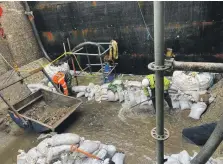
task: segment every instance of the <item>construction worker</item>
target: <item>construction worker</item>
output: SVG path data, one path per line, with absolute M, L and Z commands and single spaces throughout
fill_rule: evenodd
M 155 75 L 153 74 L 149 74 L 151 75 L 147 75 L 142 81 L 142 85 L 143 87 L 144 93 L 146 96 L 151 98 L 153 103 L 154 108 L 156 111 L 155 96 Z M 168 90 L 170 85 L 170 81 L 165 77 L 164 78 L 164 98 L 168 104 L 168 105 L 170 109 L 169 112 L 173 108 L 171 99 L 169 95 Z M 151 89 L 151 95 L 152 93 L 151 97 L 149 93 L 148 87 Z
M 64 95 L 68 96 L 71 90 L 71 85 L 72 75 L 71 77 L 70 73 L 66 73 L 66 74 L 62 72 L 57 72 L 53 77 L 52 79 L 54 83 L 58 85 L 58 86 L 64 94 Z

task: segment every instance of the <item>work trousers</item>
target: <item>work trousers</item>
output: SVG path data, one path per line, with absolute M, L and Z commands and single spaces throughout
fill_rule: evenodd
M 166 92 L 165 90 L 164 94 L 164 98 L 167 103 L 170 109 L 171 108 L 172 109 L 173 108 L 171 99 L 167 90 Z M 151 97 L 153 104 L 153 105 L 156 111 L 156 103 L 155 96 L 156 98 L 155 93 L 155 89 L 151 89 L 151 95 L 152 93 Z

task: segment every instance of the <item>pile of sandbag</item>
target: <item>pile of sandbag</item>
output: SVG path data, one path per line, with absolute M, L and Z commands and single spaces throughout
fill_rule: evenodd
M 214 75 L 210 73 L 185 72 L 181 71 L 175 71 L 173 74 L 171 87 L 170 88 L 170 93 L 172 101 L 173 107 L 174 108 L 178 108 L 182 110 L 189 109 L 191 109 L 189 116 L 190 117 L 194 119 L 200 119 L 200 117 L 207 107 L 207 104 L 209 104 L 213 101 L 213 97 L 207 92 L 207 89 L 211 87 L 213 84 Z
M 163 158 L 167 159 L 167 163 L 166 161 L 165 164 L 190 164 L 192 159 L 197 155 L 197 153 L 193 153 L 195 154 L 191 157 L 186 150 L 184 150 L 178 154 L 173 154 L 169 156 L 166 156 Z M 206 164 L 222 164 L 223 162 L 223 160 L 219 159 L 216 159 L 210 158 Z
M 113 161 L 117 164 L 123 164 L 124 162 L 125 154 L 116 152 L 116 147 L 112 145 L 108 145 L 104 144 L 99 141 L 86 140 L 76 134 L 68 133 L 62 134 L 57 134 L 51 137 L 52 138 L 47 138 L 42 141 L 35 147 L 31 149 L 26 153 L 22 150 L 18 150 L 20 154 L 17 157 L 17 164 L 109 164 L 109 161 Z

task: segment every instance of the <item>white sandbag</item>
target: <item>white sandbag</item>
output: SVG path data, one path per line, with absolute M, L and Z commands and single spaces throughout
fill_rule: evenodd
M 126 87 L 132 87 L 130 86 L 141 88 L 142 86 L 141 82 L 137 81 L 126 81 L 125 84 Z
M 77 92 L 85 92 L 87 87 L 88 86 L 73 86 L 72 89 L 72 91 Z
M 117 92 L 115 92 L 115 101 L 118 101 L 119 100 L 119 96 Z
M 179 109 L 180 107 L 180 102 L 177 100 L 172 100 L 172 105 L 174 109 Z
M 122 80 L 115 80 L 111 83 L 114 85 L 121 85 L 122 84 Z
M 190 109 L 190 104 L 188 100 L 181 100 L 179 101 L 180 105 L 180 108 L 181 110 Z
M 57 161 L 52 164 L 62 164 L 62 162 L 61 161 Z
M 86 92 L 85 95 L 86 99 L 89 95 L 89 93 Z
M 78 98 L 84 96 L 85 94 L 85 92 L 79 92 L 76 97 Z
M 110 90 L 109 89 L 107 93 L 108 95 L 108 101 L 116 101 L 116 97 L 114 93 Z
M 116 151 L 116 147 L 112 145 L 108 145 L 102 144 L 100 145 L 100 149 L 105 149 L 107 152 L 109 158 L 113 157 Z
M 179 153 L 178 159 L 181 163 L 186 164 L 190 164 L 190 162 L 191 158 L 186 150 L 182 150 L 184 151 L 180 152 L 180 155 Z
M 56 73 L 60 71 L 65 73 L 70 72 L 70 69 L 68 64 L 66 63 L 64 63 L 58 66 L 48 65 L 44 68 L 48 75 L 52 78 Z
M 84 142 L 80 144 L 79 149 L 80 149 L 86 152 L 91 153 L 95 152 L 97 149 L 98 151 L 98 149 L 100 145 L 100 143 L 98 142 L 87 140 L 84 141 Z M 83 154 L 78 155 L 83 158 L 83 157 L 87 157 Z
M 66 133 L 62 134 L 55 135 L 50 139 L 52 139 L 51 144 L 53 146 L 65 145 L 69 145 L 76 144 L 80 142 L 80 138 L 79 135 L 71 133 Z
M 39 152 L 38 151 L 36 148 L 37 147 L 35 147 L 31 149 L 27 152 L 26 157 L 26 161 L 30 163 L 28 164 L 36 164 L 37 161 L 39 157 L 42 157 L 42 154 Z
M 112 157 L 112 161 L 116 164 L 124 164 L 125 154 L 121 153 L 114 153 L 116 154 Z
M 52 138 L 49 138 L 45 139 L 38 144 L 36 148 L 42 155 L 46 155 L 48 152 L 48 151 L 52 144 Z
M 102 87 L 100 88 L 104 89 L 108 89 L 108 87 L 110 83 L 107 83 L 100 86 Z
M 207 106 L 204 102 L 200 102 L 193 104 L 191 107 L 191 111 L 189 115 L 189 117 L 193 118 L 194 119 L 200 119 L 200 117 L 205 110 L 206 110 Z
M 194 76 L 186 75 L 184 72 L 180 71 L 174 71 L 172 78 L 172 83 L 171 88 L 176 89 L 174 90 L 190 91 L 198 91 L 199 89 L 199 84 L 198 80 Z
M 71 146 L 69 145 L 63 145 L 61 146 L 57 146 L 49 148 L 49 150 L 47 154 L 47 163 L 49 163 L 53 160 L 58 159 L 60 156 L 60 154 L 65 153 L 71 152 L 70 151 Z
M 210 73 L 200 73 L 196 75 L 197 80 L 198 78 L 199 84 L 199 89 L 201 90 L 205 90 L 209 88 L 213 83 L 213 75 Z
M 26 157 L 27 157 L 26 153 L 22 150 L 18 150 L 19 153 L 21 153 L 17 155 L 17 164 L 28 164 L 26 161 Z
M 44 134 L 40 134 L 40 135 L 37 139 L 38 141 L 44 139 L 49 138 L 57 134 L 56 132 L 49 132 L 51 133 Z
M 38 159 L 36 163 L 37 164 L 46 164 L 46 158 L 45 157 L 42 157 L 38 158 Z
M 105 88 L 101 88 L 101 95 L 107 95 L 108 89 Z
M 28 84 L 27 86 L 30 90 L 32 93 L 33 93 L 41 89 L 47 90 L 50 91 L 55 91 L 54 88 L 51 88 L 40 83 L 35 83 L 37 84 Z

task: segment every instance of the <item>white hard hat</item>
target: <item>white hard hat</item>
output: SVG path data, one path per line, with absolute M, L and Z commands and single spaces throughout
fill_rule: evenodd
M 150 83 L 148 79 L 146 78 L 142 80 L 142 86 L 144 87 L 148 87 Z

